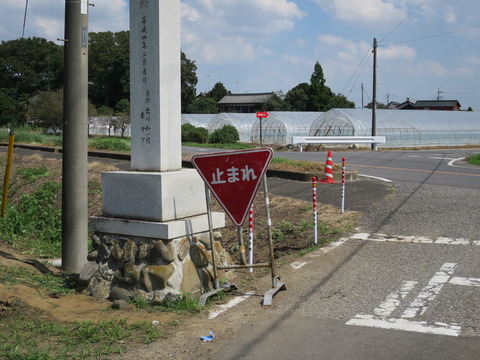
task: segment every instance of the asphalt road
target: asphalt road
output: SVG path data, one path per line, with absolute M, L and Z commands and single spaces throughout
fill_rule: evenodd
M 346 209 L 363 210 L 362 226 L 337 247 L 326 254 L 320 251 L 306 256 L 281 274 L 288 290 L 278 294 L 272 307 L 259 309 L 258 299 L 249 299 L 231 311 L 246 313 L 245 324 L 239 328 L 233 341 L 219 342 L 215 359 L 468 359 L 477 359 L 480 348 L 480 287 L 479 244 L 480 168 L 463 163 L 461 159 L 476 150 L 457 150 L 364 152 L 334 153 L 334 163 L 345 156 L 349 167 L 365 175 L 362 181 L 346 184 Z M 269 188 L 272 193 L 310 200 L 310 184 L 269 178 Z M 340 185 L 319 185 L 319 200 L 339 205 Z M 315 160 L 326 158 L 326 153 L 287 153 L 278 156 Z M 228 321 L 228 311 L 219 321 Z

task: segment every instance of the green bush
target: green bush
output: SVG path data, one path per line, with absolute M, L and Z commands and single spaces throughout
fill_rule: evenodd
M 231 144 L 235 143 L 240 140 L 239 139 L 239 134 L 237 130 L 234 126 L 230 125 L 224 125 L 222 128 L 215 131 L 211 134 L 209 138 L 209 142 L 215 144 L 221 143 L 222 144 Z
M 204 128 L 198 127 L 196 127 L 188 123 L 184 124 L 183 124 L 181 129 L 182 135 L 182 142 L 205 143 L 209 142 L 208 141 L 208 130 Z

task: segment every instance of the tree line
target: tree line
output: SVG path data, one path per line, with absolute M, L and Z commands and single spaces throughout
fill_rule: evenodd
M 61 129 L 63 120 L 63 111 L 64 51 L 63 46 L 39 37 L 33 37 L 0 42 L 0 126 L 20 126 L 30 123 L 41 128 Z M 110 117 L 112 122 L 111 126 L 116 129 L 124 129 L 129 122 L 130 65 L 129 46 L 129 31 L 89 33 L 89 62 L 88 66 L 89 80 L 89 115 Z M 356 105 L 341 94 L 335 94 L 327 85 L 321 65 L 317 62 L 314 67 L 309 83 L 301 83 L 284 94 L 280 91 L 265 105 L 269 111 L 326 111 L 332 108 L 352 108 Z M 196 88 L 198 81 L 196 63 L 181 51 L 181 113 L 218 113 L 217 103 L 226 95 L 231 93 L 221 82 L 217 82 L 210 91 L 198 94 Z

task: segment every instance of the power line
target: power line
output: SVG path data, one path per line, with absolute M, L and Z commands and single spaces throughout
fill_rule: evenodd
M 24 37 L 25 30 L 26 24 L 27 15 L 28 5 L 28 0 L 26 0 L 26 4 L 25 8 L 24 17 L 22 33 L 22 40 Z
M 478 28 L 480 28 L 480 25 L 475 25 L 477 26 L 473 26 L 466 28 L 460 29 L 448 32 L 437 34 L 419 38 L 409 40 L 390 44 L 386 45 L 382 45 L 382 47 L 403 44 L 418 41 L 439 37 L 456 33 L 470 30 Z
M 342 95 L 354 77 L 358 70 L 362 64 L 363 63 L 362 71 L 360 72 L 350 90 L 347 96 L 352 92 L 362 72 L 365 67 L 366 62 L 365 61 L 372 48 L 372 46 L 370 46 L 370 47 L 365 55 L 348 81 L 341 93 Z M 413 11 L 398 24 L 383 37 L 377 44 L 379 44 L 384 40 L 394 31 L 409 18 L 422 6 L 429 0 L 424 0 L 421 4 L 416 7 Z
M 425 0 L 419 5 L 407 16 L 398 24 L 383 37 L 378 43 L 379 44 L 381 43 L 392 33 L 409 18 L 421 7 L 429 0 Z
M 370 46 L 359 64 L 353 73 L 350 78 L 347 82 L 344 88 L 340 94 L 344 94 L 345 90 L 354 77 L 358 70 L 362 64 L 363 63 L 362 71 L 361 70 L 347 96 L 351 93 L 355 85 L 365 66 L 367 57 L 370 53 L 372 48 L 372 46 Z

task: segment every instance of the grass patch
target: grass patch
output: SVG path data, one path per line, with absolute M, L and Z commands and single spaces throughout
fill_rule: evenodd
M 466 161 L 470 164 L 476 165 L 480 165 L 480 154 L 477 154 L 473 155 L 466 157 Z
M 44 134 L 40 132 L 33 131 L 29 127 L 24 128 L 14 129 L 14 139 L 15 143 L 32 144 L 61 147 L 62 145 L 62 136 L 48 135 Z M 3 130 L 0 133 L 0 142 L 9 142 L 9 131 Z
M 0 218 L 0 234 L 2 234 L 2 240 L 17 248 L 28 249 L 29 253 L 42 257 L 57 257 L 61 255 L 61 220 L 62 222 L 61 210 L 56 207 L 57 202 L 57 198 L 61 196 L 61 184 L 54 181 L 45 181 L 30 193 L 21 194 L 17 204 L 8 204 L 5 218 Z
M 50 293 L 63 294 L 65 295 L 73 293 L 74 285 L 74 281 L 73 277 L 69 275 L 39 274 L 26 268 L 18 267 L 8 267 L 0 266 L 0 283 L 7 285 L 22 285 L 37 289 L 45 289 Z
M 273 169 L 302 172 L 323 174 L 324 168 L 324 163 L 311 161 L 290 159 L 285 158 L 273 157 L 270 163 L 269 169 Z M 340 165 L 334 163 L 334 170 L 340 170 Z
M 114 137 L 105 137 L 103 138 L 93 138 L 89 139 L 89 148 L 99 150 L 125 151 L 126 152 L 131 150 L 131 144 L 130 139 Z
M 110 355 L 124 353 L 132 343 L 150 343 L 164 336 L 155 326 L 147 322 L 140 322 L 129 324 L 124 319 L 107 321 L 91 322 L 60 323 L 53 320 L 39 317 L 33 318 L 26 316 L 20 311 L 11 310 L 2 320 L 0 324 L 0 332 L 11 334 L 0 339 L 0 353 L 7 359 L 107 359 Z

